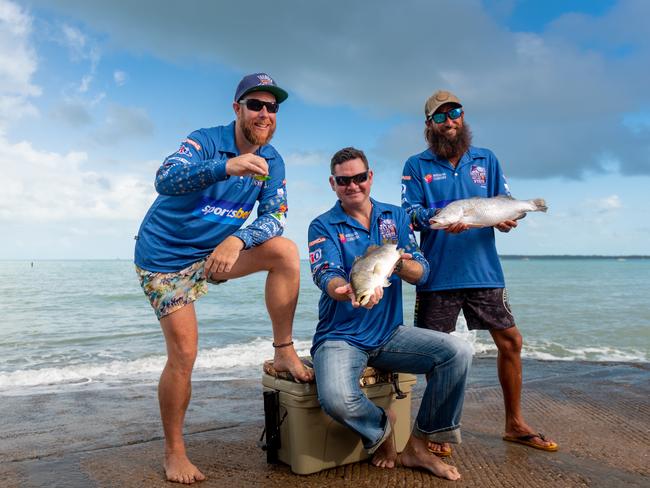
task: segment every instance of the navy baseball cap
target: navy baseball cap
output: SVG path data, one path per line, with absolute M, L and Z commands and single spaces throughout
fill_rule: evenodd
M 288 93 L 284 90 L 276 85 L 275 81 L 267 73 L 254 73 L 246 76 L 241 80 L 237 87 L 234 99 L 235 102 L 239 102 L 246 94 L 256 91 L 267 91 L 274 95 L 278 104 L 281 103 L 288 98 Z

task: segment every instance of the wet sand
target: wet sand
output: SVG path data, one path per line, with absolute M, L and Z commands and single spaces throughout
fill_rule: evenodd
M 560 452 L 548 453 L 501 441 L 503 410 L 493 357 L 474 360 L 463 416 L 463 444 L 456 446 L 450 462 L 457 466 L 463 477 L 454 487 L 650 487 L 650 364 L 541 361 L 524 361 L 524 408 L 528 422 L 560 443 Z M 41 393 L 22 396 L 0 396 L 0 487 L 144 487 L 175 486 L 165 482 L 161 464 L 162 442 L 155 385 L 99 388 L 79 386 L 67 393 Z M 265 454 L 256 444 L 263 429 L 262 381 L 196 382 L 186 424 L 189 455 L 209 478 L 195 487 L 306 487 L 453 486 L 449 482 L 420 471 L 399 467 L 387 471 L 362 462 L 306 476 L 293 475 L 287 465 L 267 465 Z M 413 396 L 414 415 L 423 389 L 423 381 L 420 377 Z

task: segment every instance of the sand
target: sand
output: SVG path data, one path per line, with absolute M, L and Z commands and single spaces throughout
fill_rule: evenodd
M 503 410 L 493 357 L 474 360 L 463 416 L 463 441 L 449 462 L 457 466 L 463 477 L 453 487 L 650 487 L 650 364 L 600 363 L 525 360 L 523 408 L 528 422 L 560 443 L 560 452 L 548 453 L 501 441 Z M 0 396 L 0 487 L 168 487 L 161 466 L 162 442 L 155 385 L 102 388 L 87 385 L 65 393 L 37 393 L 19 396 Z M 423 472 L 400 467 L 386 471 L 362 462 L 306 476 L 293 475 L 287 465 L 267 465 L 265 453 L 256 445 L 264 426 L 260 381 L 207 381 L 194 384 L 194 392 L 186 423 L 189 456 L 209 478 L 194 486 L 207 487 L 365 487 L 394 486 L 407 487 L 452 486 L 452 482 L 445 481 Z M 414 391 L 413 404 L 415 413 L 423 390 L 421 377 Z

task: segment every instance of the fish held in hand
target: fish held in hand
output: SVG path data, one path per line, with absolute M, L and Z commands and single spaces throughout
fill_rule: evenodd
M 498 196 L 490 198 L 482 198 L 478 197 L 454 201 L 437 212 L 429 221 L 431 229 L 444 229 L 455 223 L 462 223 L 467 224 L 471 227 L 490 227 L 507 220 L 517 220 L 525 217 L 526 213 L 536 211 L 547 212 L 547 207 L 544 199 L 520 200 L 505 196 Z
M 397 244 L 392 244 L 388 243 L 381 246 L 370 246 L 362 257 L 358 257 L 353 264 L 350 273 L 350 283 L 355 296 L 356 301 L 363 306 L 367 304 L 374 292 L 375 288 L 379 286 L 386 287 L 390 285 L 388 278 L 392 273 L 395 266 L 403 253 L 403 249 L 397 249 Z

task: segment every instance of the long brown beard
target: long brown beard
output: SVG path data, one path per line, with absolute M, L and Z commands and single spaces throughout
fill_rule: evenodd
M 260 137 L 255 134 L 252 128 L 254 123 L 253 119 L 248 121 L 243 121 L 241 124 L 241 128 L 243 133 L 245 137 L 251 145 L 260 146 L 266 144 L 271 140 L 274 134 L 275 128 L 275 123 L 270 128 L 267 137 L 263 138 Z
M 472 140 L 472 135 L 468 124 L 464 122 L 462 127 L 457 132 L 453 138 L 448 137 L 445 133 L 436 132 L 430 125 L 426 125 L 425 130 L 425 139 L 433 153 L 439 157 L 448 160 L 455 158 L 460 158 L 470 147 Z

